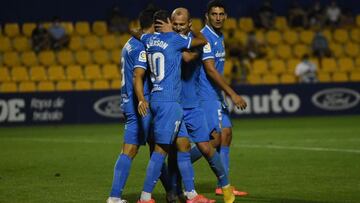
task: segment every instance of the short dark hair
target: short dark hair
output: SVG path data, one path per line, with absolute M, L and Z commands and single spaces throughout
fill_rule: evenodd
M 215 7 L 219 7 L 224 9 L 225 11 L 226 9 L 224 2 L 221 0 L 210 0 L 207 5 L 207 11 L 205 12 L 209 13 L 212 8 Z
M 156 22 L 157 20 L 161 20 L 167 22 L 167 19 L 170 18 L 170 13 L 166 10 L 160 10 L 156 12 L 155 13 L 153 17 L 153 20 L 154 24 L 158 24 Z
M 140 27 L 143 29 L 145 29 L 151 27 L 153 23 L 153 17 L 155 12 L 159 10 L 155 8 L 148 8 L 144 10 L 139 14 Z

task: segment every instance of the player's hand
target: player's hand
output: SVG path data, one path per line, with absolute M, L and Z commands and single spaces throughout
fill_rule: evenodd
M 161 31 L 164 32 L 172 32 L 173 30 L 172 24 L 169 18 L 167 18 L 167 22 L 157 19 L 159 20 L 156 20 L 156 22 L 155 27 L 160 28 Z
M 231 96 L 231 98 L 233 102 L 236 107 L 241 109 L 242 110 L 246 109 L 247 105 L 246 101 L 239 95 L 235 94 L 236 95 Z
M 149 107 L 149 105 L 147 101 L 145 100 L 141 101 L 139 101 L 138 106 L 138 113 L 143 117 L 145 117 L 147 114 Z

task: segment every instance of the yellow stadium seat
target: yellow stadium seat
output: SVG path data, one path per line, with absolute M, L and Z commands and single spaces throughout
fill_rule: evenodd
M 3 63 L 7 66 L 11 67 L 20 65 L 20 58 L 17 52 L 5 52 L 3 56 Z
M 4 52 L 11 51 L 12 49 L 11 41 L 8 37 L 0 36 L 0 52 Z
M 335 43 L 331 43 L 330 42 L 329 47 L 333 55 L 338 58 L 338 57 L 342 57 L 344 54 L 343 46 L 341 44 Z
M 95 63 L 97 64 L 102 65 L 106 64 L 110 62 L 109 54 L 107 50 L 97 50 L 93 52 L 93 58 Z
M 295 72 L 296 67 L 301 61 L 298 59 L 289 59 L 287 62 L 287 72 L 291 74 L 294 74 Z
M 347 43 L 345 46 L 345 52 L 348 56 L 353 57 L 358 57 L 360 54 L 359 46 L 360 46 L 359 44 L 355 43 Z
M 350 37 L 353 42 L 360 43 L 360 29 L 358 28 L 353 28 L 350 32 Z
M 336 29 L 334 32 L 334 40 L 339 43 L 344 43 L 348 42 L 349 38 L 349 36 L 347 30 L 343 29 Z
M 3 83 L 0 83 L 0 92 L 3 93 L 12 93 L 17 92 L 17 86 L 16 82 L 7 82 Z
M 32 23 L 29 22 L 25 23 L 22 25 L 22 31 L 23 35 L 25 35 L 27 37 L 31 37 L 32 33 L 36 26 L 36 23 Z
M 347 73 L 343 72 L 335 72 L 332 77 L 332 81 L 335 82 L 348 82 L 349 80 Z
M 105 35 L 104 37 L 103 35 L 102 42 L 102 43 L 105 49 L 111 50 L 117 48 L 118 46 L 118 44 L 114 35 Z
M 263 84 L 277 84 L 279 83 L 279 79 L 277 75 L 273 74 L 266 74 L 264 75 L 262 80 Z
M 317 68 L 320 68 L 320 63 L 318 58 L 313 58 L 315 57 L 311 58 L 310 59 L 309 61 L 313 63 Z
M 54 24 L 51 22 L 44 22 L 41 24 L 45 27 L 44 28 L 48 29 Z
M 15 50 L 19 52 L 29 51 L 31 48 L 30 42 L 28 38 L 27 37 L 19 36 L 21 37 L 16 37 L 13 41 L 13 45 Z
M 73 65 L 74 63 L 74 57 L 72 52 L 68 50 L 62 50 L 58 52 L 57 53 L 57 60 L 59 63 L 60 64 L 64 66 Z
M 306 44 L 309 45 L 311 44 L 314 36 L 314 32 L 309 30 L 304 30 L 300 32 L 300 40 L 301 42 Z
M 61 26 L 64 27 L 65 30 L 68 35 L 72 35 L 74 32 L 74 26 L 72 22 L 61 22 Z
M 34 66 L 30 68 L 30 79 L 33 81 L 43 81 L 47 80 L 47 74 L 45 68 L 42 66 Z
M 278 30 L 283 31 L 288 29 L 288 26 L 286 17 L 280 16 L 278 17 L 276 17 L 275 20 L 275 28 Z
M 38 57 L 40 64 L 43 64 L 41 65 L 47 66 L 56 65 L 56 59 L 55 55 L 53 51 L 44 51 L 39 53 Z
M 345 72 L 349 72 L 353 70 L 354 70 L 355 67 L 354 62 L 352 58 L 341 58 L 339 59 L 338 60 L 338 66 L 340 71 Z
M 257 59 L 259 60 L 255 60 L 252 65 L 252 71 L 250 71 L 254 74 L 263 74 L 268 72 L 268 64 L 266 60 Z
M 83 48 L 83 41 L 81 37 L 77 36 L 72 36 L 70 40 L 69 46 L 69 50 L 70 49 L 74 51 L 75 51 L 79 50 Z
M 61 66 L 50 66 L 48 69 L 48 76 L 49 80 L 54 81 L 58 81 L 67 79 L 66 78 L 64 68 Z
M 54 88 L 58 91 L 72 91 L 74 89 L 72 81 L 59 81 L 58 83 L 57 81 L 56 88 Z
M 270 60 L 269 65 L 270 63 L 271 73 L 277 74 L 284 73 L 286 72 L 286 67 L 284 61 L 279 59 L 272 59 L 274 60 Z
M 20 82 L 19 85 L 18 91 L 21 92 L 35 92 L 36 90 L 36 86 L 35 82 L 29 81 L 23 81 L 25 82 Z
M 105 21 L 96 21 L 92 24 L 92 28 L 93 32 L 94 33 L 99 36 L 103 36 L 107 34 L 107 25 Z
M 256 39 L 260 42 L 265 42 L 266 40 L 265 39 L 265 35 L 263 31 L 259 30 L 257 31 L 256 31 L 255 35 Z
M 224 24 L 224 28 L 225 30 L 229 30 L 231 29 L 236 30 L 237 28 L 237 20 L 235 18 L 229 17 L 225 20 Z
M 16 23 L 6 23 L 4 28 L 4 32 L 7 36 L 12 38 L 17 36 L 20 35 L 20 29 L 18 24 Z
M 329 29 L 326 29 L 322 30 L 322 33 L 324 36 L 328 41 L 328 42 L 332 42 L 333 38 L 332 35 L 333 35 L 331 30 Z
M 91 84 L 90 81 L 84 80 L 77 80 L 79 81 L 75 81 L 75 84 L 74 89 L 77 90 L 91 90 L 92 86 L 91 88 Z
M 83 50 L 79 51 L 78 50 L 75 54 L 75 58 L 78 64 L 81 65 L 87 65 L 92 63 L 92 58 L 89 51 Z
M 132 20 L 131 22 L 130 20 L 129 27 L 130 30 L 135 28 L 135 29 L 140 27 L 140 23 L 139 20 Z
M 280 76 L 280 83 L 285 84 L 292 84 L 296 83 L 296 76 L 295 78 L 294 74 L 286 73 L 282 74 Z
M 29 79 L 28 72 L 26 68 L 27 67 L 20 66 L 16 66 L 11 69 L 11 72 L 12 80 L 17 82 L 20 81 L 28 81 Z
M 223 73 L 225 77 L 229 77 L 232 73 L 233 66 L 234 64 L 232 60 L 226 60 L 224 66 L 224 71 Z
M 54 91 L 55 90 L 55 86 L 53 82 L 51 81 L 40 81 L 38 84 L 37 90 L 42 92 L 46 91 L 48 92 L 50 91 Z
M 282 41 L 282 37 L 280 33 L 280 32 L 272 30 L 273 31 L 268 31 L 266 34 L 266 40 L 269 45 L 277 45 L 281 43 Z
M 0 67 L 0 82 L 7 82 L 11 81 L 10 73 L 8 69 L 9 68 L 4 67 Z
M 358 56 L 355 60 L 355 67 L 359 69 L 360 69 L 360 56 Z
M 38 64 L 38 60 L 36 55 L 33 51 L 29 51 L 27 52 L 23 52 L 21 56 L 21 60 L 23 65 L 30 67 L 30 66 L 34 66 Z
M 127 34 L 122 34 L 121 36 L 120 34 L 119 41 L 120 47 L 122 48 L 125 44 L 131 37 L 131 35 Z
M 250 32 L 254 30 L 254 23 L 252 19 L 253 18 L 240 18 L 238 24 L 239 22 L 239 26 L 240 30 L 247 32 Z
M 324 72 L 336 72 L 337 70 L 337 66 L 336 62 L 334 58 L 323 58 L 321 61 L 321 70 Z
M 235 39 L 239 40 L 241 43 L 241 44 L 245 45 L 247 41 L 247 33 L 243 31 L 237 30 L 236 30 L 234 34 Z
M 84 21 L 78 21 L 80 22 L 76 22 L 75 25 L 75 30 L 76 34 L 80 35 L 81 36 L 85 36 L 90 34 L 90 26 L 88 22 Z
M 71 65 L 67 67 L 66 70 L 67 79 L 70 80 L 80 80 L 84 79 L 83 71 L 81 67 L 82 66 L 76 65 Z
M 200 31 L 202 29 L 203 25 L 202 20 L 199 18 L 193 18 L 192 21 L 192 29 L 197 30 L 195 31 Z
M 356 16 L 356 24 L 359 28 L 360 27 L 360 14 Z
M 104 64 L 102 71 L 103 69 L 103 78 L 106 79 L 120 79 L 120 74 L 118 66 L 114 64 L 106 64 L 105 66 Z
M 298 43 L 299 39 L 297 32 L 296 32 L 293 30 L 288 30 L 284 32 L 283 35 L 284 41 L 288 44 L 293 45 L 297 43 Z
M 323 72 L 319 72 L 318 75 L 318 80 L 321 82 L 329 82 L 333 81 L 331 79 L 330 73 Z
M 85 48 L 92 51 L 93 50 L 99 49 L 101 45 L 100 42 L 99 38 L 95 35 L 89 35 L 84 37 L 84 44 Z
M 251 74 L 247 76 L 247 82 L 252 85 L 254 85 L 261 84 L 262 82 L 261 76 L 257 74 Z
M 350 73 L 350 81 L 355 82 L 359 82 L 360 80 L 360 71 L 354 71 Z
M 292 57 L 292 51 L 290 46 L 288 45 L 283 45 L 285 44 L 281 45 L 280 45 L 276 47 L 276 50 L 277 56 L 281 58 L 282 59 L 288 59 Z
M 99 66 L 97 65 L 87 65 L 87 67 L 86 65 L 84 69 L 85 77 L 86 79 L 90 80 L 101 79 L 102 77 L 101 71 Z
M 276 54 L 273 47 L 266 46 L 268 47 L 265 48 L 266 52 L 266 59 L 270 59 L 268 60 L 272 59 L 277 58 L 276 55 Z
M 113 79 L 115 80 L 111 80 L 110 88 L 113 89 L 120 89 L 121 87 L 121 80 L 119 79 Z
M 117 49 L 114 49 L 111 53 L 111 59 L 113 63 L 118 64 L 120 63 L 120 59 L 121 51 Z
M 296 44 L 294 47 L 293 52 L 294 50 L 294 56 L 296 56 L 298 58 L 302 58 L 305 54 L 309 54 L 310 53 L 309 48 L 309 46 L 302 44 Z
M 96 90 L 103 90 L 110 89 L 110 85 L 108 81 L 106 80 L 95 80 L 93 83 L 93 89 Z

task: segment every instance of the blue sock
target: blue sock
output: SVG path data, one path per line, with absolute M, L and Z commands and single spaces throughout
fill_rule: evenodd
M 202 156 L 202 154 L 196 145 L 192 145 L 190 152 L 191 156 L 191 163 L 193 163 L 200 159 Z
M 144 192 L 152 193 L 153 190 L 161 173 L 161 169 L 163 165 L 165 158 L 165 156 L 160 153 L 156 152 L 153 152 L 150 159 L 149 163 L 147 167 L 146 176 L 143 189 Z
M 220 149 L 220 153 L 221 161 L 225 171 L 226 175 L 229 176 L 229 147 L 227 146 L 221 146 Z M 221 186 L 221 184 L 218 180 L 218 186 Z
M 207 160 L 213 172 L 214 172 L 218 179 L 218 183 L 220 187 L 222 187 L 228 185 L 229 183 L 228 177 L 222 164 L 220 156 L 217 152 L 215 152 L 212 157 L 208 158 Z
M 123 189 L 127 180 L 131 166 L 132 160 L 129 156 L 124 154 L 120 154 L 116 162 L 114 169 L 114 173 L 112 187 L 110 195 L 112 197 L 121 197 Z
M 178 166 L 180 173 L 181 174 L 185 189 L 186 192 L 189 192 L 195 190 L 194 181 L 194 171 L 191 162 L 190 153 L 188 152 L 177 152 L 177 156 Z

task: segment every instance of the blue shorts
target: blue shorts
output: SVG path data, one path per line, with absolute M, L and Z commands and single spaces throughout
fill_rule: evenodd
M 127 144 L 141 145 L 145 145 L 151 129 L 151 126 L 152 116 L 150 112 L 144 117 L 141 117 L 138 113 L 134 112 L 124 112 L 126 121 L 125 126 L 124 143 Z
M 202 142 L 206 142 L 210 140 L 210 133 L 209 128 L 208 128 L 206 119 L 205 114 L 202 108 L 196 107 L 198 108 L 189 108 L 183 109 L 184 111 L 184 117 L 178 135 L 178 137 L 189 137 L 193 142 L 197 143 Z
M 155 143 L 160 144 L 172 144 L 176 135 L 177 135 L 183 116 L 183 111 L 181 105 L 177 102 L 151 102 L 150 105 L 151 111 L 153 115 L 154 119 L 154 139 Z
M 221 128 L 232 128 L 232 122 L 231 124 L 230 114 L 228 109 L 226 105 L 224 104 L 222 104 L 222 110 L 221 115 L 222 113 L 222 119 Z
M 205 115 L 209 131 L 211 132 L 215 131 L 219 133 L 221 133 L 221 129 L 222 113 L 222 106 L 220 101 L 216 100 L 208 100 L 204 101 L 200 101 L 201 107 L 205 113 Z

